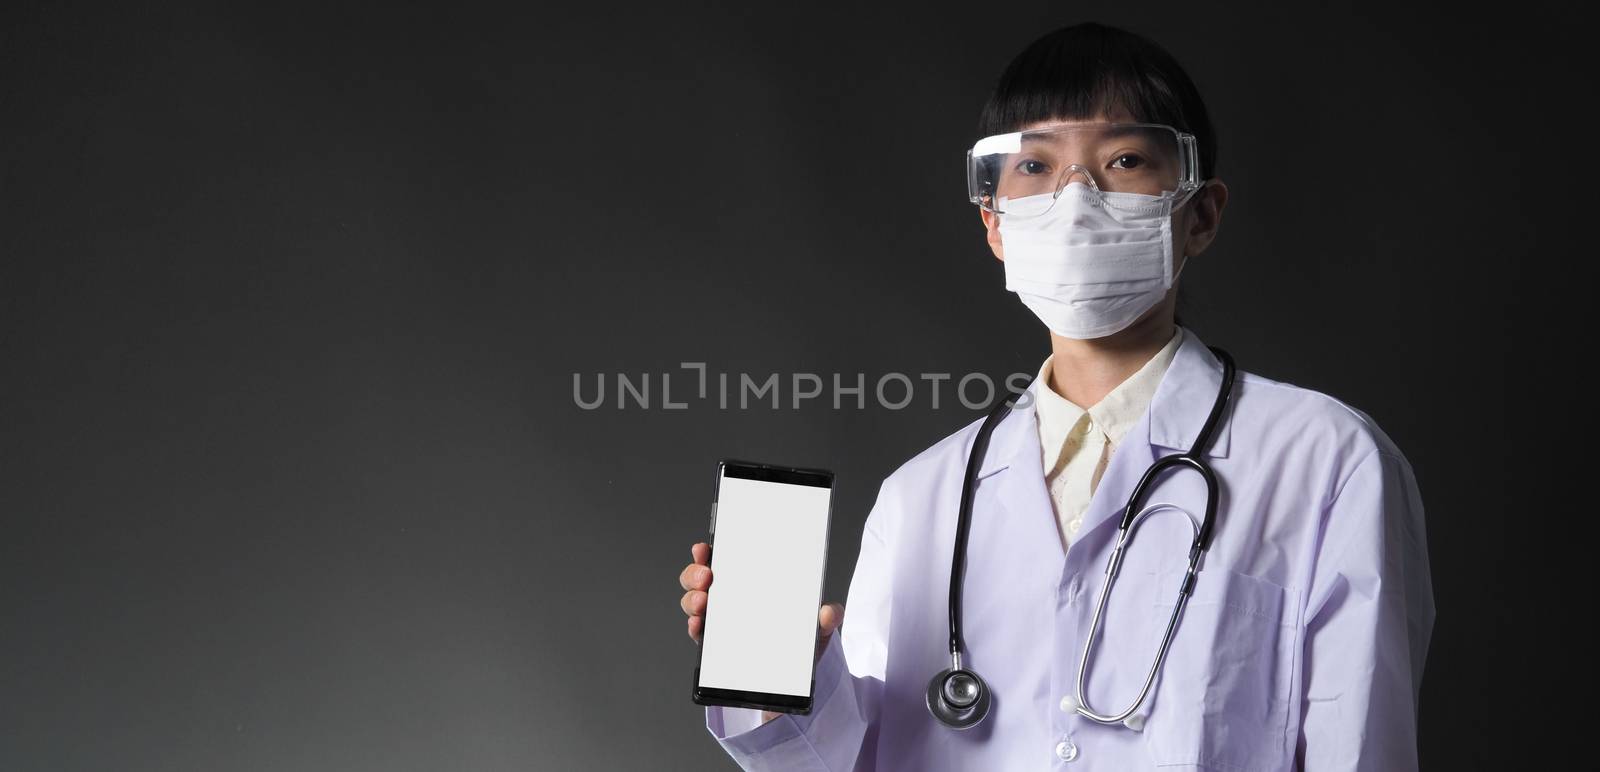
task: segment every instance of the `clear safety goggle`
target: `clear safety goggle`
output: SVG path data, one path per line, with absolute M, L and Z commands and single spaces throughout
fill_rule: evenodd
M 1102 194 L 1107 205 L 1118 208 L 1143 208 L 1167 201 L 1174 210 L 1200 187 L 1199 164 L 1194 135 L 1161 124 L 1139 123 L 1096 123 L 1050 126 L 981 138 L 967 153 L 967 176 L 969 200 L 987 211 L 1017 217 L 1033 217 L 1048 212 L 1067 185 L 1075 180 Z

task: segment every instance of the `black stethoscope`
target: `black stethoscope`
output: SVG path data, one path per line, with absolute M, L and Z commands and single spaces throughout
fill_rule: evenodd
M 1104 724 L 1122 723 L 1136 730 L 1142 728 L 1142 718 L 1133 714 L 1145 700 L 1169 648 L 1182 610 L 1193 589 L 1200 559 L 1209 545 L 1218 497 L 1217 477 L 1202 457 L 1232 396 L 1235 368 L 1231 355 L 1215 346 L 1208 347 L 1223 363 L 1222 383 L 1211 410 L 1193 446 L 1187 452 L 1161 457 L 1146 470 L 1124 508 L 1115 546 L 1108 560 L 1104 579 L 1079 665 L 1074 712 Z M 1195 525 L 1192 515 L 1185 513 L 1194 533 L 1187 570 L 1159 650 L 1137 699 L 1125 710 L 1115 714 L 1102 714 L 1090 708 L 1083 693 L 1089 660 L 1111 586 L 1119 569 L 1124 548 L 1143 516 L 1163 508 L 1179 509 L 1172 504 L 1158 504 L 1140 512 L 1137 507 L 1157 475 L 1170 467 L 1189 467 L 1200 473 L 1206 484 L 1206 506 L 1203 521 Z M 962 489 L 949 592 L 949 620 L 952 667 L 933 676 L 927 691 L 927 707 L 938 720 L 956 729 L 966 729 L 980 722 L 990 710 L 991 696 L 986 683 L 974 672 L 961 666 L 960 612 L 966 548 L 977 475 L 992 432 L 1015 404 L 1020 391 L 996 403 L 980 428 L 971 449 Z

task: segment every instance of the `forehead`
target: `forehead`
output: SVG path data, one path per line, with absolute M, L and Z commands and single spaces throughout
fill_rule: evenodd
M 1101 111 L 1088 118 L 1051 118 L 1025 123 L 1016 130 L 1021 132 L 1032 131 L 1042 129 L 1114 123 L 1138 123 L 1126 110 L 1120 108 L 1108 111 Z

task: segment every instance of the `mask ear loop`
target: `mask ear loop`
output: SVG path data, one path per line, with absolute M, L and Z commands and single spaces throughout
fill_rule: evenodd
M 1211 180 L 1204 180 L 1196 187 L 1184 196 L 1184 198 L 1173 206 L 1172 213 L 1174 214 L 1180 209 L 1191 201 Z M 1185 255 L 1181 264 L 1173 275 L 1171 282 L 1168 284 L 1168 288 L 1175 286 L 1183 269 L 1187 267 L 1191 256 Z

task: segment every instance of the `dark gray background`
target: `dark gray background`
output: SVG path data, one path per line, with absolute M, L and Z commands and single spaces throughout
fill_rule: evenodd
M 1527 763 L 1530 750 L 1493 701 L 1528 707 L 1536 689 L 1519 676 L 1556 600 L 1515 594 L 1526 561 L 1515 518 L 1532 504 L 1514 488 L 1534 463 L 1511 384 L 1527 372 L 1518 283 L 1540 240 L 1562 231 L 1524 169 L 1562 163 L 1594 143 L 1530 142 L 1529 118 L 1560 118 L 1541 93 L 1562 71 L 1535 64 L 1571 27 L 1523 8 L 1516 19 L 1264 6 L 1223 12 L 1204 3 L 1029 4 L 697 10 L 582 4 L 558 12 L 322 3 L 245 9 L 7 4 L 0 33 L 0 518 L 0 767 L 9 770 L 730 769 L 688 698 L 695 648 L 685 634 L 676 576 L 705 527 L 715 459 L 730 456 L 833 468 L 839 476 L 827 597 L 842 600 L 877 483 L 906 459 L 975 416 L 950 398 L 901 410 L 804 408 L 579 409 L 573 375 L 666 373 L 695 360 L 717 373 L 1033 372 L 1048 349 L 1041 326 L 1008 292 L 962 189 L 961 159 L 982 102 L 1004 64 L 1031 39 L 1058 25 L 1092 18 L 1147 33 L 1184 62 L 1206 96 L 1221 138 L 1219 173 L 1233 191 L 1219 242 L 1184 273 L 1186 323 L 1252 371 L 1330 393 L 1370 413 L 1412 460 L 1427 506 L 1438 616 L 1422 701 L 1422 752 L 1427 769 L 1494 769 Z

